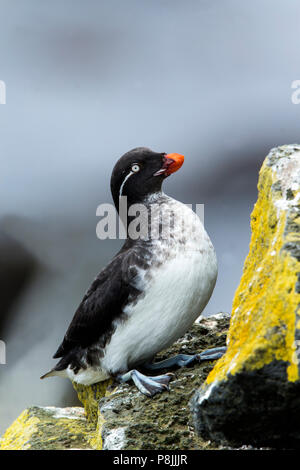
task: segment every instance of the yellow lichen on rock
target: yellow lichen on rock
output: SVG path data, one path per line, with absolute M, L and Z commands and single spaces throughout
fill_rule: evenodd
M 77 393 L 78 398 L 83 405 L 86 413 L 87 420 L 92 423 L 97 424 L 98 420 L 98 414 L 99 400 L 109 394 L 108 388 L 112 381 L 111 379 L 105 381 L 99 382 L 89 386 L 87 386 L 73 382 L 73 386 Z
M 300 348 L 300 189 L 300 146 L 295 144 L 272 149 L 264 162 L 260 172 L 258 184 L 258 198 L 251 216 L 251 225 L 252 233 L 249 252 L 245 262 L 242 277 L 234 298 L 230 326 L 227 339 L 227 351 L 217 363 L 202 386 L 195 395 L 192 405 L 196 427 L 201 436 L 222 441 L 239 442 L 239 436 L 247 437 L 249 443 L 283 442 L 289 435 L 290 442 L 300 442 L 300 435 L 295 419 L 300 410 L 300 381 L 299 370 Z M 284 421 L 285 427 L 279 424 Z
M 280 175 L 271 164 L 267 158 L 261 169 L 258 186 L 259 194 L 251 218 L 251 224 L 252 234 L 249 253 L 244 266 L 243 276 L 234 298 L 231 322 L 228 337 L 228 351 L 215 367 L 207 379 L 207 383 L 211 384 L 215 380 L 225 379 L 228 372 L 232 375 L 243 369 L 258 369 L 271 362 L 275 359 L 285 361 L 287 365 L 287 373 L 289 381 L 296 381 L 299 377 L 295 338 L 297 321 L 297 310 L 299 303 L 299 294 L 295 288 L 300 267 L 299 259 L 289 250 L 289 243 L 300 243 L 300 217 L 296 214 L 299 207 L 299 190 L 296 183 L 291 181 L 291 186 L 295 188 L 291 199 L 286 199 L 287 194 L 283 194 L 283 184 L 287 183 L 281 179 L 287 174 L 281 169 Z M 300 169 L 300 153 L 298 149 L 289 155 L 285 154 L 286 147 L 281 147 L 285 161 L 282 165 L 289 166 L 289 161 L 297 161 Z
M 88 386 L 83 385 L 73 382 L 73 386 L 77 393 L 79 399 L 83 405 L 85 410 L 86 416 L 89 423 L 96 427 L 95 432 L 90 440 L 90 444 L 93 449 L 98 450 L 102 450 L 102 441 L 101 432 L 104 421 L 99 410 L 99 402 L 101 398 L 106 397 L 110 395 L 109 387 L 112 383 L 111 379 L 101 382 Z
M 98 417 L 96 430 L 93 436 L 90 441 L 90 443 L 93 449 L 97 450 L 101 450 L 103 449 L 103 445 L 102 432 L 103 426 L 105 422 L 105 420 L 103 416 L 99 410 L 98 415 Z
M 27 450 L 31 448 L 30 441 L 31 437 L 37 432 L 37 426 L 39 419 L 35 417 L 30 417 L 28 410 L 24 410 L 21 414 L 13 423 L 7 430 L 1 439 L 0 444 L 0 450 Z
M 7 430 L 1 439 L 0 444 L 0 450 L 56 450 L 79 449 L 92 449 L 90 442 L 94 436 L 95 428 L 88 423 L 84 415 L 84 409 L 77 407 L 66 408 L 44 407 L 32 407 L 22 412 L 21 414 Z

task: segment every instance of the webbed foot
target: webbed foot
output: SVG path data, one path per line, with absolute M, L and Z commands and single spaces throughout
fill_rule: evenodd
M 124 374 L 119 376 L 118 375 L 118 380 L 122 382 L 127 382 L 133 379 L 133 381 L 140 392 L 147 396 L 151 397 L 158 393 L 165 391 L 169 391 L 169 383 L 171 379 L 173 374 L 167 374 L 151 377 L 146 376 L 135 369 L 134 369 Z

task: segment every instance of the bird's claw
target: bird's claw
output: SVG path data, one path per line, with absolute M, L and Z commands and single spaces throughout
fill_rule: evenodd
M 151 377 L 146 376 L 138 371 L 134 369 L 118 378 L 123 382 L 128 382 L 131 378 L 141 393 L 147 396 L 152 397 L 156 394 L 166 390 L 169 391 L 169 383 L 172 378 L 174 374 L 170 373 L 162 375 Z

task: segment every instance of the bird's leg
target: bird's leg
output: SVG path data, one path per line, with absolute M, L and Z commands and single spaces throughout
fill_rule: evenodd
M 169 391 L 169 383 L 173 374 L 168 373 L 163 375 L 149 377 L 134 369 L 133 369 L 124 374 L 117 376 L 117 379 L 121 382 L 127 382 L 132 380 L 141 393 L 151 397 L 165 390 Z M 196 362 L 201 362 L 207 360 L 214 360 L 220 358 L 226 352 L 226 347 L 218 347 L 206 350 L 198 354 L 190 355 L 184 354 L 180 354 L 174 357 L 155 363 L 143 363 L 142 368 L 151 371 L 156 371 L 176 366 L 183 367 L 191 365 Z
M 190 366 L 196 362 L 201 362 L 207 360 L 213 360 L 218 359 L 226 352 L 226 347 L 215 347 L 217 348 L 208 349 L 200 353 L 192 355 L 182 354 L 173 357 L 165 360 L 154 363 L 144 363 L 142 367 L 147 370 L 152 371 L 156 371 L 177 366 L 180 367 Z
M 169 383 L 171 379 L 173 374 L 169 374 L 161 375 L 154 377 L 148 377 L 144 375 L 135 369 L 133 369 L 126 373 L 117 377 L 120 382 L 127 382 L 133 379 L 133 381 L 140 392 L 150 397 L 165 390 L 169 391 Z

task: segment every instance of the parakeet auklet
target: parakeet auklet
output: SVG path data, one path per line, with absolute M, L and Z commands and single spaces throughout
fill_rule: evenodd
M 188 330 L 207 304 L 215 285 L 217 274 L 217 262 L 214 248 L 198 216 L 187 206 L 164 194 L 161 189 L 163 180 L 181 167 L 184 157 L 178 154 L 157 153 L 143 147 L 133 149 L 122 156 L 115 165 L 111 178 L 111 190 L 115 206 L 119 210 L 120 197 L 127 196 L 128 212 L 127 238 L 122 248 L 94 280 L 79 306 L 59 348 L 53 357 L 61 358 L 54 368 L 41 378 L 57 375 L 70 378 L 73 382 L 88 385 L 114 377 L 122 381 L 132 380 L 141 392 L 149 396 L 167 389 L 172 373 L 149 377 L 136 369 L 156 371 L 174 366 L 184 366 L 196 361 L 219 358 L 226 348 L 214 348 L 195 355 L 181 355 L 159 362 L 153 362 L 155 355 L 169 346 Z M 129 236 L 130 224 L 133 218 L 129 211 L 133 204 L 142 204 L 147 209 L 144 224 L 147 233 L 137 238 Z

